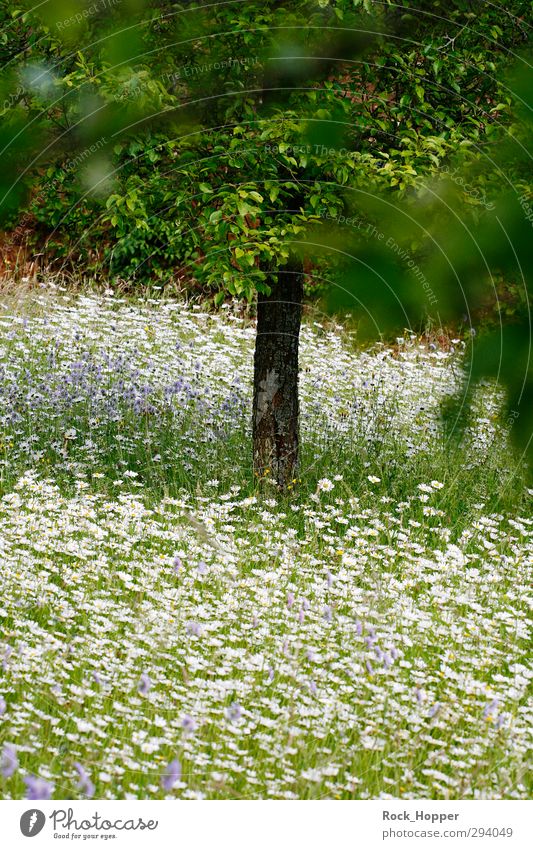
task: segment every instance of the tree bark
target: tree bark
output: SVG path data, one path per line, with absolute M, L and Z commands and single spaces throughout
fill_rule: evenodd
M 254 471 L 259 480 L 273 479 L 283 491 L 292 486 L 297 475 L 299 438 L 298 359 L 299 341 L 303 296 L 303 276 L 301 264 L 294 262 L 290 266 L 280 269 L 269 296 L 259 294 L 257 310 L 257 329 L 254 362 L 253 429 L 253 449 Z

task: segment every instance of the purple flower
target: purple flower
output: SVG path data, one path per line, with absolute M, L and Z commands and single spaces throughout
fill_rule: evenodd
M 299 622 L 302 623 L 304 622 L 305 617 L 305 613 L 303 608 L 301 608 L 299 612 Z
M 47 800 L 51 798 L 54 788 L 53 784 L 40 777 L 30 775 L 23 777 L 27 788 L 26 799 L 31 800 Z
M 333 577 L 330 571 L 328 571 L 327 574 L 327 587 L 330 589 L 333 583 Z
M 181 560 L 179 556 L 176 556 L 173 561 L 174 573 L 179 574 L 181 570 L 183 565 Z
M 140 677 L 138 685 L 138 690 L 141 695 L 147 695 L 152 686 L 151 680 L 147 673 L 143 672 Z
M 242 716 L 242 708 L 238 702 L 233 702 L 227 710 L 227 715 L 228 719 L 232 722 L 237 722 Z
M 508 718 L 508 714 L 502 713 L 498 715 L 496 722 L 496 728 L 499 729 L 503 727 L 503 726 L 506 722 Z
M 87 772 L 81 764 L 75 761 L 74 766 L 78 773 L 79 779 L 77 785 L 80 792 L 88 798 L 92 798 L 95 791 L 95 787 Z
M 0 773 L 6 778 L 11 777 L 17 769 L 19 765 L 15 745 L 6 742 L 3 747 L 2 754 L 0 761 Z
M 202 633 L 202 627 L 199 622 L 189 621 L 186 626 L 187 633 L 194 636 L 200 637 Z
M 494 699 L 485 706 L 483 713 L 483 719 L 487 719 L 491 718 L 493 713 L 496 709 L 498 705 L 498 699 Z
M 366 664 L 367 671 L 369 675 L 373 675 L 373 668 L 369 660 L 368 661 L 367 659 Z
M 312 680 L 310 680 L 309 683 L 309 689 L 311 694 L 314 695 L 315 695 L 317 691 L 317 687 L 315 682 Z
M 207 573 L 208 569 L 207 565 L 204 561 L 200 561 L 198 565 L 198 569 L 197 570 L 200 575 L 203 575 Z
M 356 635 L 359 636 L 361 635 L 363 631 L 363 626 L 362 624 L 358 619 L 355 624 Z
M 323 612 L 323 617 L 327 622 L 331 622 L 332 620 L 332 610 L 331 606 L 325 604 Z
M 181 724 L 183 729 L 186 734 L 194 733 L 197 728 L 197 724 L 194 718 L 187 714 L 183 716 Z
M 432 718 L 436 716 L 439 711 L 441 706 L 439 702 L 435 702 L 437 703 L 433 704 L 429 711 L 429 718 Z
M 0 696 L 0 716 L 1 716 L 5 713 L 7 708 L 7 704 L 5 698 L 2 696 Z
M 174 786 L 181 778 L 181 762 L 177 759 L 173 759 L 168 765 L 163 773 L 161 781 L 163 789 L 168 792 L 172 790 Z
M 294 603 L 295 597 L 293 592 L 289 592 L 287 595 L 287 609 L 291 609 Z

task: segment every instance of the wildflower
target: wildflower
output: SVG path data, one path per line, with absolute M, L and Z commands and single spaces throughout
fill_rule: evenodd
M 182 769 L 180 761 L 176 758 L 167 765 L 161 779 L 162 786 L 165 791 L 170 792 L 174 788 L 175 784 L 181 780 Z
M 16 748 L 13 744 L 5 743 L 2 750 L 2 755 L 0 761 L 0 773 L 6 778 L 11 777 L 18 768 L 18 760 L 16 752 Z
M 493 715 L 496 710 L 498 706 L 498 699 L 494 699 L 485 706 L 483 713 L 483 718 L 490 723 L 493 719 Z
M 370 483 L 377 484 L 381 482 L 381 478 L 378 477 L 374 475 L 368 475 L 367 478 Z
M 0 696 L 0 716 L 4 715 L 7 709 L 7 704 L 5 698 L 2 696 Z
M 287 600 L 286 604 L 288 609 L 291 609 L 294 603 L 295 597 L 293 592 L 288 592 L 287 596 Z
M 334 487 L 333 482 L 327 478 L 323 478 L 318 481 L 317 487 L 317 491 L 330 492 Z
M 40 800 L 46 800 L 51 799 L 54 788 L 53 784 L 40 777 L 32 775 L 24 776 L 24 782 L 27 788 L 26 799 L 35 801 Z
M 181 725 L 183 730 L 185 734 L 190 734 L 194 733 L 197 729 L 197 724 L 193 717 L 187 714 L 182 717 Z
M 431 483 L 431 487 L 434 489 L 442 489 L 444 486 L 444 484 L 436 480 L 432 480 Z
M 78 774 L 79 778 L 77 785 L 79 791 L 88 798 L 94 797 L 95 787 L 87 772 L 81 764 L 75 761 L 74 766 Z
M 179 556 L 176 556 L 173 561 L 173 566 L 175 574 L 179 574 L 183 566 L 182 561 Z
M 138 692 L 142 695 L 147 695 L 150 690 L 152 686 L 152 681 L 147 673 L 143 672 L 140 677 L 138 685 Z
M 230 721 L 234 723 L 239 721 L 242 716 L 242 708 L 238 702 L 233 702 L 228 708 L 226 712 L 227 716 Z

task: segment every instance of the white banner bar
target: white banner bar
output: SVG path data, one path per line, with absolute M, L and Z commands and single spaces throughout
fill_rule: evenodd
M 533 846 L 531 801 L 462 801 L 454 802 L 426 801 L 315 801 L 299 802 L 267 801 L 219 801 L 211 804 L 203 802 L 135 801 L 45 801 L 34 803 L 22 801 L 0 801 L 1 820 L 0 847 L 7 849 L 22 846 L 46 847 L 66 845 L 115 846 L 119 849 L 143 847 L 201 849 L 282 849 L 289 846 L 305 849 L 368 849 L 392 847 L 458 847 L 502 847 L 506 849 L 523 849 Z

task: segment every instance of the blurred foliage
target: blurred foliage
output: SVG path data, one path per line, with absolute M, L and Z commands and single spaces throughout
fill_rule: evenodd
M 138 284 L 151 280 L 176 281 L 210 290 L 219 304 L 227 294 L 252 300 L 258 290 L 267 291 L 277 271 L 295 252 L 303 255 L 308 292 L 323 299 L 326 310 L 354 313 L 362 339 L 432 322 L 475 324 L 471 377 L 495 376 L 509 388 L 510 409 L 516 411 L 512 431 L 524 441 L 533 431 L 533 382 L 529 360 L 531 265 L 528 252 L 533 224 L 530 45 L 532 3 L 512 0 L 504 8 L 477 0 L 403 0 L 397 3 L 368 0 L 300 0 L 213 4 L 131 0 L 61 0 L 36 6 L 25 0 L 0 8 L 1 220 L 7 231 L 24 221 L 41 253 L 61 266 Z

